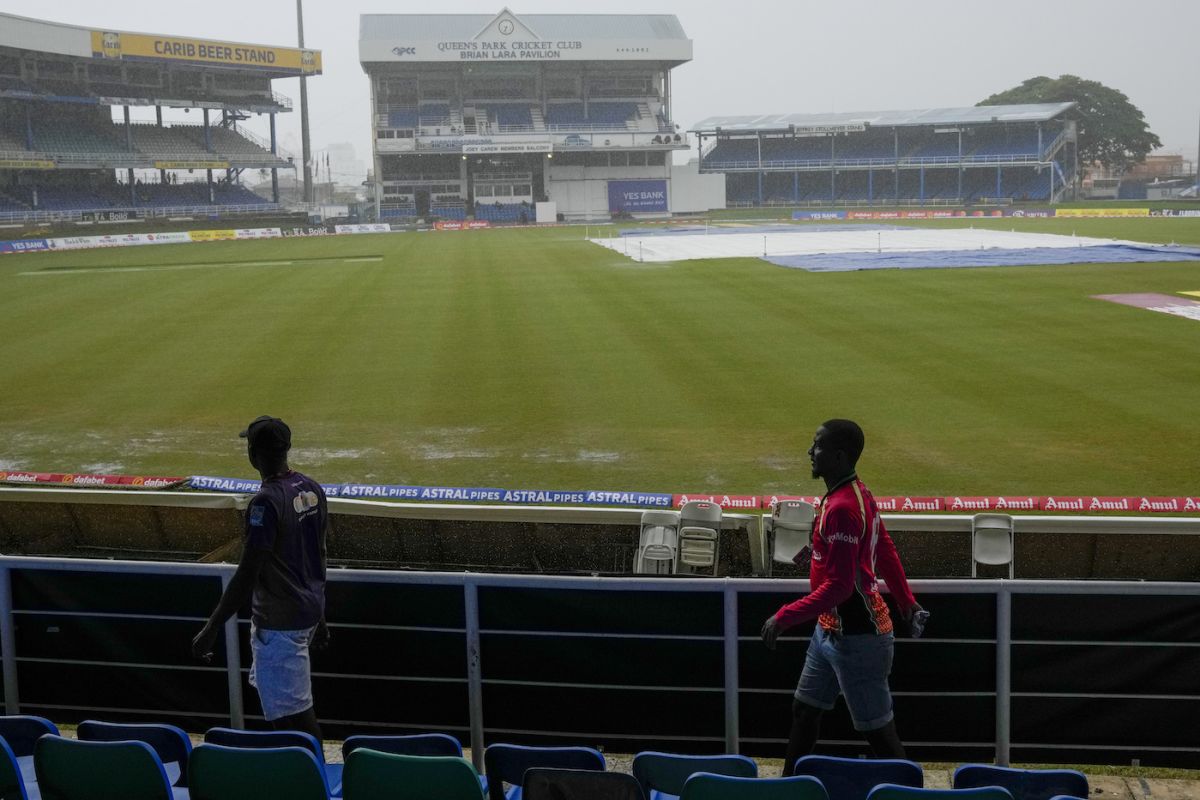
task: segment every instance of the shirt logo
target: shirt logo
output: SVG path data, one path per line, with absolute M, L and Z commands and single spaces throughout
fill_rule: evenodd
M 848 544 L 858 544 L 859 540 L 858 537 L 846 533 L 836 532 L 825 537 L 827 542 L 831 543 L 840 542 Z
M 249 524 L 252 526 L 262 526 L 264 522 L 265 512 L 265 507 L 261 505 L 251 506 L 249 513 Z
M 318 499 L 316 493 L 309 491 L 305 491 L 296 495 L 293 500 L 293 505 L 294 509 L 297 514 L 302 514 L 306 511 L 316 508 L 318 504 Z

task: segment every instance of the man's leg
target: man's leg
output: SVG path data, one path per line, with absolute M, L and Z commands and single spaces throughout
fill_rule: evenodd
M 792 718 L 782 775 L 786 777 L 792 775 L 796 760 L 812 752 L 819 737 L 822 718 L 824 711 L 832 708 L 839 694 L 837 677 L 828 657 L 829 642 L 828 635 L 818 626 L 814 631 L 806 653 L 805 663 L 795 693 L 792 708 Z
M 861 634 L 843 637 L 835 664 L 845 699 L 855 727 L 866 738 L 876 758 L 905 758 L 905 751 L 896 731 L 893 714 L 893 700 L 888 683 L 893 659 L 893 635 Z
M 783 777 L 792 776 L 796 760 L 811 753 L 819 737 L 823 710 L 795 698 L 792 707 L 792 720 L 782 773 Z
M 313 706 L 309 706 L 305 711 L 275 719 L 271 723 L 275 730 L 294 730 L 308 733 L 315 737 L 319 743 L 324 740 Z
M 863 732 L 876 758 L 887 758 L 902 759 L 906 758 L 905 749 L 897 734 L 894 719 L 882 727 L 869 731 Z

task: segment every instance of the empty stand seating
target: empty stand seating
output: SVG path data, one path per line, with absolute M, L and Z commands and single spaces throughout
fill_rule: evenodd
M 636 120 L 638 113 L 638 104 L 631 102 L 592 102 L 587 107 L 586 114 L 584 103 L 553 103 L 548 105 L 545 117 L 547 125 L 552 129 L 625 129 L 630 121 Z
M 213 158 L 213 153 L 209 152 L 189 134 L 188 126 L 162 127 L 154 125 L 135 125 L 131 127 L 134 147 L 143 153 L 168 155 L 177 160 L 204 160 Z M 202 143 L 203 132 L 197 129 L 198 134 Z
M 449 126 L 451 123 L 451 113 L 449 104 L 443 103 L 425 103 L 420 106 L 419 115 L 419 119 L 421 127 Z
M 963 149 L 968 149 L 970 155 L 975 157 L 986 156 L 1001 157 L 1011 155 L 1027 155 L 1034 156 L 1038 155 L 1038 139 L 1036 130 L 996 132 L 976 134 L 970 148 L 965 140 Z M 1050 141 L 1048 136 L 1045 141 Z
M 527 203 L 521 202 L 511 203 L 494 203 L 490 204 L 477 202 L 475 209 L 475 218 L 495 222 L 519 222 L 528 221 L 533 218 L 533 208 Z
M 490 122 L 503 130 L 507 129 L 524 130 L 532 129 L 534 125 L 531 111 L 529 105 L 515 104 L 506 104 L 502 105 L 476 106 L 477 112 L 482 111 L 486 113 Z
M 414 108 L 391 111 L 387 113 L 388 127 L 400 129 L 414 129 L 418 126 L 420 117 L 418 111 Z
M 445 220 L 465 220 L 467 215 L 462 203 L 433 203 L 430 208 L 430 214 Z
M 87 154 L 125 154 L 129 152 L 124 140 L 116 135 L 116 129 L 110 125 L 106 128 L 92 125 L 82 119 L 57 121 L 34 119 L 32 125 L 34 150 L 49 153 L 58 153 L 70 155 Z
M 391 219 L 409 219 L 416 218 L 418 215 L 415 205 L 407 205 L 387 204 L 381 205 L 380 214 L 380 218 Z

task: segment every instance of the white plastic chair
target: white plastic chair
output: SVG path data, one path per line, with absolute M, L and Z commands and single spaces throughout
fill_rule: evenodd
M 722 514 L 720 506 L 715 503 L 704 501 L 691 501 L 684 504 L 680 511 L 679 546 L 675 572 L 686 574 L 716 574 L 719 554 L 719 536 Z
M 648 510 L 642 513 L 639 546 L 635 557 L 634 572 L 638 574 L 671 574 L 675 572 L 675 565 L 677 557 L 680 520 L 680 513 L 675 511 Z
M 807 502 L 795 500 L 779 500 L 774 506 L 770 520 L 772 537 L 772 560 L 777 563 L 792 564 L 797 553 L 811 542 L 812 530 L 816 512 L 816 507 Z
M 978 564 L 998 566 L 1007 564 L 1009 569 L 1009 578 L 1014 578 L 1014 531 L 1013 518 L 1007 514 L 984 513 L 975 515 L 972 520 L 972 577 L 976 577 Z

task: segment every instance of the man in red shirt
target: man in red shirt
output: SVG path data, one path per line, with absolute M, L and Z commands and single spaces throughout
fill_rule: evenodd
M 892 700 L 888 683 L 893 654 L 893 626 L 889 610 L 879 591 L 878 578 L 884 579 L 906 624 L 920 608 L 910 590 L 895 546 L 884 526 L 871 493 L 856 475 L 855 467 L 864 445 L 862 428 L 850 420 L 835 419 L 825 422 L 816 432 L 809 454 L 814 478 L 823 478 L 827 487 L 812 534 L 812 545 L 800 554 L 805 557 L 811 554 L 810 594 L 784 606 L 764 622 L 761 634 L 767 647 L 774 650 L 778 636 L 787 629 L 810 620 L 817 620 L 793 703 L 793 716 L 783 774 L 791 775 L 797 759 L 811 752 L 818 738 L 823 712 L 832 708 L 839 693 L 844 695 L 856 729 L 862 732 L 877 758 L 902 758 L 906 755 L 895 729 Z

